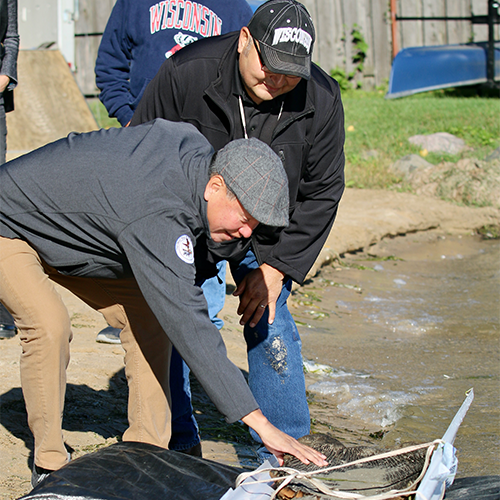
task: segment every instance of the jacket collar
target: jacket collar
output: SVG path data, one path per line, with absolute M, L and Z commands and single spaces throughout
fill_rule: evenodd
M 233 88 L 232 85 L 233 69 L 237 63 L 238 59 L 237 44 L 238 46 L 239 31 L 233 37 L 229 39 L 229 43 L 227 48 L 223 54 L 220 60 L 217 73 L 217 78 L 209 84 L 204 93 L 223 111 L 229 123 L 230 138 L 231 137 L 235 126 L 233 112 L 230 102 Z
M 229 44 L 219 62 L 217 78 L 205 89 L 205 94 L 224 112 L 229 124 L 230 137 L 232 137 L 235 129 L 234 112 L 231 106 L 233 99 L 233 93 L 236 87 L 233 81 L 234 76 L 238 63 L 238 53 L 237 48 L 239 35 L 238 31 L 231 40 L 230 38 Z M 310 113 L 315 113 L 314 99 L 311 94 L 313 91 L 311 81 L 303 80 L 290 92 L 286 95 L 282 118 L 275 131 L 274 136 L 294 121 Z

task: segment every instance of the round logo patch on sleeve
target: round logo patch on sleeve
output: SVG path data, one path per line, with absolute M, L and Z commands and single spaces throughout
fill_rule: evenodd
M 188 235 L 181 235 L 177 240 L 175 246 L 176 252 L 179 258 L 183 261 L 189 264 L 194 264 L 194 248 L 191 240 Z

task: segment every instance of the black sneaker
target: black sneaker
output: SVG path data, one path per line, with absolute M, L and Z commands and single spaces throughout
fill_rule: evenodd
M 32 472 L 31 483 L 32 488 L 34 488 L 50 475 L 54 470 L 45 469 L 34 464 Z M 68 464 L 71 460 L 71 455 L 68 451 L 67 454 Z
M 53 472 L 53 470 L 44 469 L 44 468 L 34 465 L 32 473 L 31 481 L 31 485 L 33 489 Z
M 14 337 L 17 333 L 17 329 L 14 323 L 14 319 L 4 305 L 0 302 L 0 339 L 6 339 Z
M 202 458 L 202 450 L 201 443 L 198 443 L 192 447 L 184 450 L 174 450 L 177 451 L 177 452 L 196 457 Z
M 14 337 L 17 333 L 17 329 L 14 325 L 2 324 L 0 322 L 0 339 L 6 339 Z

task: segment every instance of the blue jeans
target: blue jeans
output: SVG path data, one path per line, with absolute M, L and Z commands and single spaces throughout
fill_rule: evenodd
M 191 448 L 200 442 L 199 429 L 198 425 L 194 416 L 191 401 L 191 391 L 189 377 L 190 371 L 187 365 L 174 347 L 172 349 L 170 365 L 170 386 L 172 406 L 172 433 L 169 444 L 169 450 L 182 451 Z
M 213 324 L 220 330 L 224 324 L 223 320 L 217 317 L 217 315 L 222 309 L 225 303 L 226 287 L 226 261 L 222 261 L 217 264 L 218 275 L 210 279 L 204 281 L 201 287 L 206 298 L 207 302 L 209 316 Z M 211 300 L 207 300 L 209 296 Z
M 310 433 L 310 419 L 306 396 L 300 337 L 294 321 L 287 307 L 287 302 L 291 289 L 291 280 L 284 284 L 276 306 L 275 322 L 269 326 L 267 310 L 255 328 L 244 326 L 244 336 L 247 343 L 249 370 L 249 385 L 264 415 L 279 429 L 296 438 Z M 182 379 L 178 366 L 175 376 L 177 389 L 174 391 L 171 383 L 173 414 L 171 449 L 178 450 L 186 449 L 199 442 L 198 429 L 192 413 L 188 372 Z M 231 269 L 236 283 L 240 282 L 246 274 L 259 266 L 253 251 L 250 250 L 242 261 Z M 225 292 L 225 284 L 212 283 L 208 287 L 202 286 L 210 311 L 214 310 L 214 299 L 220 298 L 220 288 Z M 251 435 L 257 442 L 261 442 L 259 436 L 251 429 Z M 214 289 L 216 284 L 219 288 L 219 293 Z M 178 365 L 173 361 L 172 368 Z
M 172 405 L 172 436 L 169 445 L 169 449 L 177 451 L 187 450 L 200 442 L 199 429 L 193 411 L 191 400 L 191 391 L 189 377 L 190 370 L 174 347 L 172 350 L 170 372 L 170 386 Z M 216 327 L 222 329 L 223 321 L 216 316 L 223 309 L 225 298 L 226 261 L 217 264 L 218 276 L 205 281 L 201 286 L 207 300 L 209 316 Z M 208 296 L 212 297 L 209 303 Z
M 296 326 L 287 306 L 287 300 L 290 294 L 292 283 L 290 279 L 284 284 L 276 305 L 276 315 L 272 325 L 268 325 L 268 308 L 254 329 L 245 324 L 244 335 L 247 345 L 247 350 L 249 369 L 249 386 L 261 409 L 270 422 L 284 432 L 296 438 L 310 433 L 310 418 L 306 395 L 300 337 Z M 252 250 L 249 250 L 243 261 L 231 269 L 235 282 L 239 283 L 250 271 L 259 267 L 257 260 Z M 256 441 L 261 442 L 257 434 L 251 429 L 251 435 Z

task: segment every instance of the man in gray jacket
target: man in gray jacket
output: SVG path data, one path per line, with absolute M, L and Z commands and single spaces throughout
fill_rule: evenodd
M 197 281 L 197 272 L 204 272 L 204 262 L 195 262 L 196 244 L 206 239 L 217 242 L 250 237 L 257 225 L 284 226 L 288 224 L 288 183 L 281 162 L 268 146 L 255 139 L 233 141 L 215 155 L 208 141 L 191 125 L 157 120 L 138 127 L 73 134 L 0 167 L 0 243 L 0 299 L 15 318 L 22 346 L 21 378 L 29 425 L 35 439 L 33 487 L 50 472 L 63 466 L 69 460 L 62 434 L 62 418 L 71 332 L 69 315 L 53 283 L 64 286 L 102 314 L 111 326 L 122 329 L 122 344 L 125 351 L 125 367 L 129 388 L 129 427 L 124 434 L 123 440 L 146 442 L 167 448 L 170 438 L 169 385 L 169 354 L 173 343 L 228 422 L 241 419 L 260 435 L 265 445 L 279 457 L 288 452 L 321 465 L 325 458 L 273 427 L 262 414 L 240 371 L 228 359 L 220 333 L 209 320 L 206 302 Z

